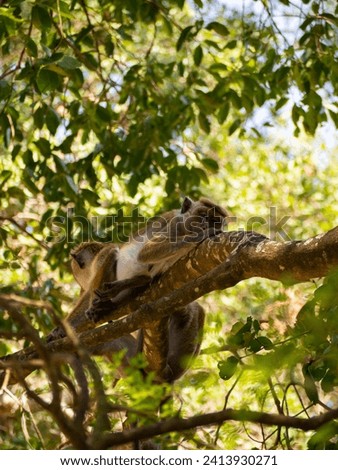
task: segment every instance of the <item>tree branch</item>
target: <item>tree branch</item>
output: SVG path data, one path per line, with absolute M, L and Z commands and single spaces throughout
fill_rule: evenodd
M 255 232 L 225 232 L 211 239 L 206 239 L 197 248 L 181 259 L 157 280 L 153 281 L 149 288 L 136 298 L 113 312 L 108 319 L 114 320 L 135 311 L 139 306 L 164 297 L 170 294 L 183 287 L 180 295 L 176 292 L 171 308 L 185 305 L 214 290 L 223 290 L 235 285 L 240 281 L 254 277 L 259 277 L 289 283 L 304 282 L 316 278 L 325 276 L 332 270 L 338 267 L 338 226 L 328 232 L 316 236 L 304 241 L 277 242 Z M 75 318 L 72 325 L 76 332 L 84 331 L 94 326 L 85 316 Z
M 100 443 L 100 448 L 105 449 L 132 441 L 145 439 L 172 432 L 180 432 L 198 427 L 218 424 L 227 421 L 250 422 L 272 426 L 281 426 L 295 428 L 305 431 L 313 430 L 317 429 L 324 424 L 334 419 L 338 418 L 338 409 L 332 410 L 321 415 L 306 419 L 278 414 L 272 414 L 252 411 L 228 409 L 222 411 L 195 416 L 185 419 L 175 417 L 164 421 L 139 428 L 135 428 L 121 432 L 114 433 L 104 437 Z
M 81 344 L 88 348 L 94 345 L 101 344 L 141 328 L 151 328 L 153 324 L 176 309 L 185 305 L 212 291 L 229 288 L 241 281 L 253 277 L 259 277 L 286 282 L 302 282 L 327 275 L 331 270 L 338 267 L 338 226 L 328 232 L 304 241 L 276 242 L 254 232 L 225 232 L 212 239 L 207 239 L 186 256 L 178 261 L 173 267 L 152 283 L 146 291 L 128 304 L 113 312 L 110 318 L 116 321 L 91 329 L 93 325 L 84 315 L 77 317 L 71 324 L 78 334 Z M 2 358 L 2 368 L 6 368 L 6 361 L 33 359 L 37 357 L 33 347 Z M 75 347 L 66 338 L 52 342 L 46 345 L 47 350 L 55 352 L 60 351 L 72 351 Z
M 47 301 L 43 301 L 34 299 L 30 299 L 13 294 L 0 294 L 0 308 L 6 310 L 11 311 L 23 308 L 24 307 L 29 307 L 45 309 L 50 312 L 54 311 L 53 307 L 51 303 Z

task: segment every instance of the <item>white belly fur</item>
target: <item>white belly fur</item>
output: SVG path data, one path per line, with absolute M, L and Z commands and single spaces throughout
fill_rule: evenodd
M 133 242 L 135 243 L 129 243 L 125 245 L 121 248 L 118 256 L 117 269 L 116 273 L 117 275 L 117 280 L 127 279 L 137 275 L 147 274 L 147 265 L 143 264 L 137 262 L 139 252 L 143 246 L 143 243 Z
M 182 248 L 175 253 L 174 253 L 169 257 L 162 259 L 159 257 L 157 261 L 148 264 L 137 262 L 139 253 L 144 246 L 144 242 L 138 241 L 133 241 L 135 242 L 125 244 L 120 250 L 118 256 L 117 268 L 116 270 L 117 280 L 121 280 L 131 278 L 138 275 L 148 275 L 152 277 L 160 273 L 164 272 L 174 264 L 180 258 L 191 250 L 196 245 L 192 244 L 187 246 L 183 249 Z

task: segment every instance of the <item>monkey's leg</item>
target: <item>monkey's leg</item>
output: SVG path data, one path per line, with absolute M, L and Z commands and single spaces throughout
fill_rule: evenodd
M 86 315 L 88 319 L 95 323 L 101 321 L 114 319 L 113 318 L 112 312 L 117 309 L 121 306 L 129 302 L 131 298 L 133 298 L 137 296 L 145 290 L 149 283 L 148 281 L 147 284 L 141 286 L 130 288 L 125 289 L 121 291 L 118 295 L 111 299 L 110 296 L 102 298 L 98 298 L 94 300 L 90 308 L 86 311 Z
M 170 315 L 169 338 L 169 349 L 168 353 L 167 366 L 162 372 L 161 376 L 163 380 L 170 382 L 177 380 L 189 368 L 193 358 L 198 355 L 202 339 L 205 316 L 205 310 L 196 302 L 192 302 L 184 307 L 176 310 Z
M 150 276 L 144 275 L 136 276 L 130 278 L 112 282 L 104 283 L 103 286 L 103 290 L 99 289 L 95 290 L 95 293 L 98 299 L 95 299 L 93 303 L 95 303 L 99 300 L 105 301 L 109 299 L 114 299 L 122 291 L 126 289 L 141 287 L 149 284 L 151 280 Z

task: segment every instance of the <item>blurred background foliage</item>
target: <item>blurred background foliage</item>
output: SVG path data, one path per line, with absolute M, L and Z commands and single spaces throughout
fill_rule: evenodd
M 78 292 L 69 271 L 69 252 L 78 242 L 89 239 L 124 240 L 141 219 L 176 206 L 184 193 L 194 197 L 204 194 L 227 206 L 235 218 L 229 229 L 253 229 L 279 240 L 302 239 L 333 228 L 338 223 L 337 106 L 337 21 L 334 1 L 290 0 L 227 1 L 205 0 L 74 0 L 0 1 L 0 256 L 0 292 L 50 301 L 60 316 L 69 310 Z M 337 278 L 331 277 L 321 287 L 321 281 L 288 287 L 262 280 L 248 280 L 226 292 L 209 294 L 203 301 L 208 313 L 203 351 L 192 369 L 174 387 L 176 406 L 162 410 L 169 415 L 180 407 L 183 417 L 227 406 L 308 417 L 337 405 Z M 335 422 L 314 433 L 265 429 L 259 426 L 228 423 L 216 430 L 210 428 L 161 439 L 164 447 L 211 448 L 332 448 L 337 445 Z M 63 443 L 56 424 L 40 412 L 34 416 L 23 401 L 0 418 L 0 448 L 52 448 Z M 165 386 L 144 386 L 136 365 L 130 376 L 113 387 L 111 377 L 115 364 L 100 362 L 112 401 L 152 412 L 167 390 Z M 17 349 L 21 331 L 5 312 L 0 312 L 1 355 Z M 54 325 L 46 311 L 26 308 L 25 312 L 43 337 Z M 158 397 L 150 405 L 148 396 Z

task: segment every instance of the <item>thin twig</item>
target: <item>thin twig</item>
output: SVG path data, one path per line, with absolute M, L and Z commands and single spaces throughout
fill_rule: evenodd
M 49 248 L 47 244 L 45 242 L 38 239 L 31 233 L 23 226 L 12 217 L 10 217 L 0 216 L 0 221 L 8 221 L 18 228 L 18 229 L 26 235 L 33 239 L 37 244 L 46 250 L 50 249 Z

